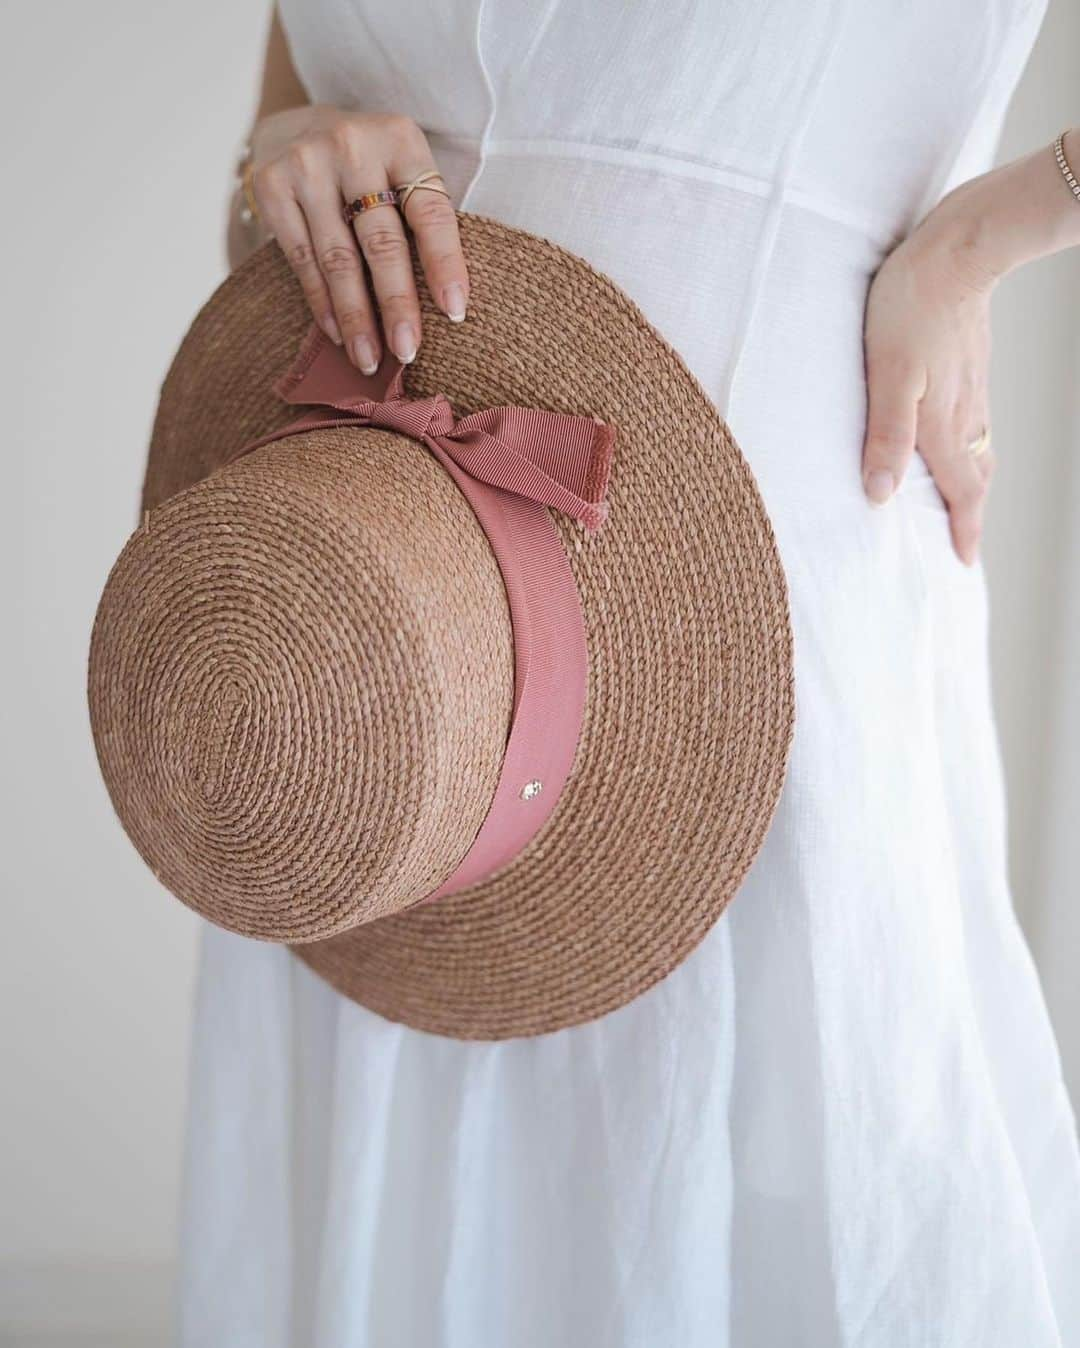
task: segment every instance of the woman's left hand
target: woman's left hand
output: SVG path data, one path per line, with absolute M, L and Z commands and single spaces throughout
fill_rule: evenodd
M 915 450 L 922 455 L 947 506 L 954 550 L 970 566 L 976 559 L 986 496 L 995 461 L 988 445 L 989 416 L 987 387 L 990 346 L 989 306 L 996 278 L 979 263 L 972 249 L 954 242 L 960 235 L 950 226 L 957 207 L 948 198 L 886 258 L 871 284 L 865 318 L 865 358 L 868 393 L 867 427 L 863 455 L 863 482 L 868 498 L 881 505 L 895 492 Z

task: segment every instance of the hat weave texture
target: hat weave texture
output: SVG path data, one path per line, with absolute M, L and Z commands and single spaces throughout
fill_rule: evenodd
M 509 404 L 595 416 L 617 428 L 606 521 L 596 535 L 554 516 L 581 595 L 588 648 L 588 694 L 574 768 L 550 821 L 519 857 L 470 890 L 414 907 L 452 872 L 477 834 L 497 783 L 513 695 L 512 631 L 499 569 L 464 495 L 420 443 L 390 431 L 341 425 L 290 435 L 227 464 L 237 448 L 295 419 L 270 390 L 298 349 L 310 319 L 296 280 L 272 241 L 225 281 L 194 320 L 162 388 L 145 481 L 143 522 L 127 543 L 106 584 L 90 647 L 89 694 L 98 757 L 117 812 L 140 853 L 171 892 L 215 922 L 251 936 L 290 942 L 297 956 L 348 997 L 388 1018 L 449 1037 L 495 1039 L 548 1032 L 610 1012 L 645 991 L 679 964 L 717 921 L 761 845 L 782 786 L 793 724 L 792 644 L 783 569 L 754 479 L 730 432 L 683 362 L 613 282 L 547 240 L 463 212 L 459 218 L 470 274 L 470 316 L 451 326 L 432 304 L 417 265 L 425 337 L 404 381 L 411 397 L 445 394 L 459 414 Z

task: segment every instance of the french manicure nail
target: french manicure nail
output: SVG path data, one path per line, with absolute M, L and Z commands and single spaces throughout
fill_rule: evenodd
M 335 344 L 340 346 L 342 342 L 340 331 L 333 315 L 328 313 L 322 320 L 322 326 L 326 334 Z
M 401 321 L 395 325 L 392 332 L 391 345 L 395 354 L 403 364 L 409 364 L 416 356 L 416 341 L 412 326 L 408 321 Z
M 377 371 L 379 363 L 374 347 L 370 339 L 365 336 L 361 335 L 351 339 L 351 350 L 353 358 L 364 374 L 369 375 L 373 374 Z
M 464 287 L 458 283 L 451 283 L 443 289 L 443 307 L 448 317 L 452 322 L 459 323 L 464 321 L 466 314 L 466 301 Z
M 894 492 L 895 486 L 895 481 L 892 474 L 886 470 L 876 469 L 866 475 L 864 485 L 866 494 L 871 502 L 876 505 L 884 504 Z

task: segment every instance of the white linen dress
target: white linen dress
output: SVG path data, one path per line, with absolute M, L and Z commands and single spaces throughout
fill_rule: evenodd
M 1002 777 L 989 698 L 985 577 L 953 556 L 944 507 L 920 459 L 889 506 L 872 509 L 859 484 L 865 396 L 861 327 L 868 282 L 885 253 L 949 187 L 989 166 L 1005 108 L 1042 18 L 1041 0 L 283 0 L 283 16 L 299 73 L 314 101 L 411 115 L 424 127 L 458 204 L 554 239 L 613 276 L 682 354 L 731 424 L 765 496 L 790 584 L 796 645 L 797 727 L 788 780 L 765 847 L 729 911 L 686 963 L 641 999 L 600 1021 L 529 1041 L 457 1043 L 389 1023 L 337 995 L 285 949 L 204 928 L 194 1036 L 178 1319 L 181 1348 L 1073 1348 L 1080 1343 L 1080 1171 L 1075 1128 L 1039 986 L 1007 893 Z

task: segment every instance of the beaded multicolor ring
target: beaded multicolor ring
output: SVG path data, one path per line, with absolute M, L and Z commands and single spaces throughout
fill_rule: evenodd
M 356 215 L 381 206 L 397 206 L 399 202 L 399 194 L 397 189 L 390 188 L 362 194 L 346 205 L 343 211 L 345 222 L 351 224 Z

